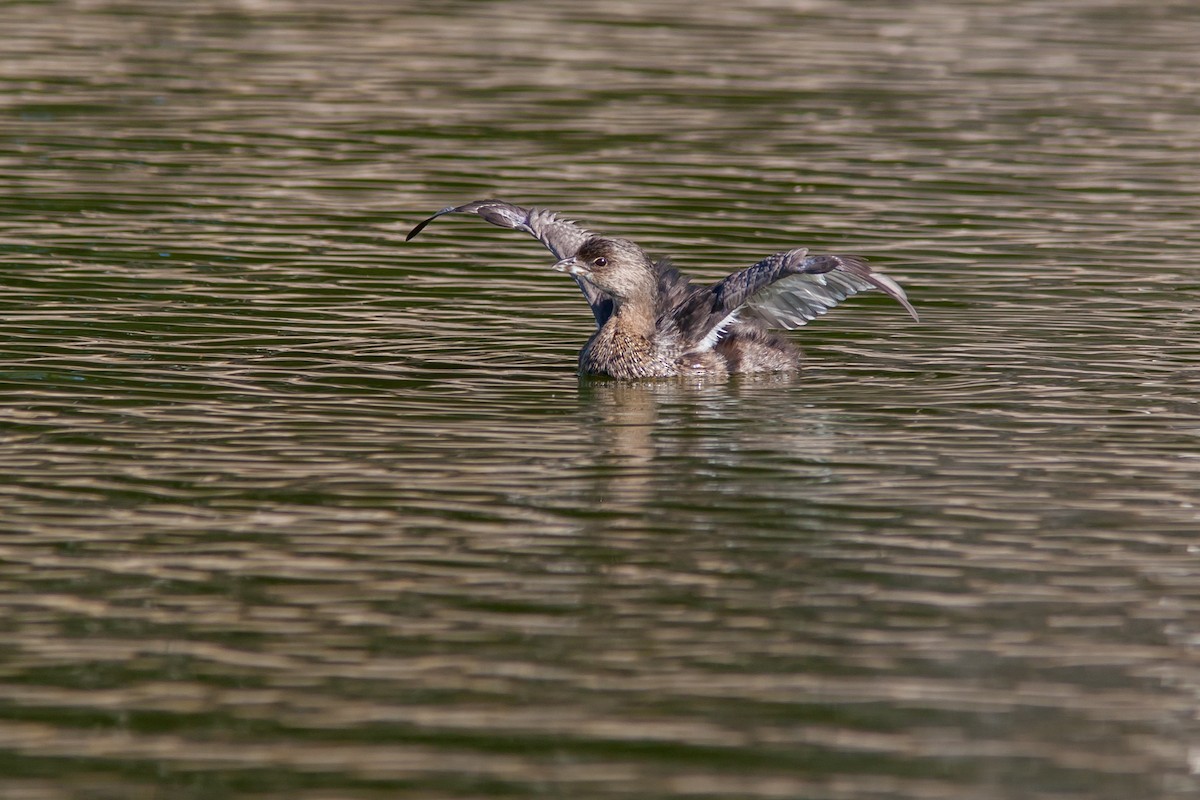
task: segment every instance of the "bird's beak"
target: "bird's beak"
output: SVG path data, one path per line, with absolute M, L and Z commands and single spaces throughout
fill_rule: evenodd
M 554 270 L 567 273 L 572 275 L 576 275 L 580 274 L 581 268 L 574 256 L 560 260 L 552 266 Z

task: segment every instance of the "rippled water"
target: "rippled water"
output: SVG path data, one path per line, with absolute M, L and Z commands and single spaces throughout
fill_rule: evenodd
M 5 3 L 0 66 L 0 525 L 0 796 L 6 798 L 465 798 L 502 796 L 672 798 L 1173 798 L 1200 795 L 1200 346 L 1196 338 L 1200 201 L 1200 11 L 1193 2 L 747 2 L 469 3 L 77 1 Z M 592 324 L 585 304 L 536 242 L 468 218 L 446 218 L 406 245 L 406 230 L 436 208 L 491 195 L 568 212 L 594 229 L 632 237 L 707 280 L 793 245 L 863 254 L 907 286 L 922 323 L 879 296 L 857 297 L 797 335 L 809 359 L 802 375 L 707 384 L 580 381 L 573 361 Z

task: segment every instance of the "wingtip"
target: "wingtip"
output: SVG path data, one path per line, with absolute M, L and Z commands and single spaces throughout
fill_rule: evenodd
M 920 315 L 910 302 L 908 302 L 908 294 L 901 285 L 885 275 L 876 272 L 875 276 L 879 278 L 893 290 L 888 292 L 895 301 L 900 303 L 912 318 L 915 324 L 920 322 Z
M 430 223 L 441 216 L 453 213 L 476 213 L 486 221 L 499 226 L 516 229 L 526 222 L 530 211 L 502 200 L 484 199 L 457 206 L 449 206 L 440 210 L 414 227 L 406 236 L 406 241 L 411 241 Z
M 877 272 L 872 272 L 870 276 L 876 286 L 902 305 L 912 318 L 919 323 L 920 318 L 916 310 L 909 300 L 905 291 L 896 281 L 887 276 Z
M 406 236 L 405 242 L 410 241 L 414 238 L 427 226 L 436 219 L 446 214 L 461 210 L 460 207 L 449 206 L 440 210 L 415 226 Z

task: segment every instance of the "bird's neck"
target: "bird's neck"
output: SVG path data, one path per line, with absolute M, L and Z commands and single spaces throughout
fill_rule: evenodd
M 634 299 L 619 300 L 615 301 L 613 318 L 616 324 L 627 333 L 640 335 L 649 338 L 654 334 L 656 327 L 656 318 L 655 299 L 652 294 Z

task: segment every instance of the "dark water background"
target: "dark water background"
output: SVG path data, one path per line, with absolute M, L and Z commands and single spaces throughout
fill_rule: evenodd
M 1186 1 L 1022 0 L 1015 2 L 388 2 L 80 0 L 0 4 L 0 798 L 19 800 L 181 798 L 813 798 L 818 800 L 1183 798 L 1200 795 L 1200 274 L 1200 5 Z M 711 385 L 580 382 L 573 361 L 592 324 L 578 293 L 536 242 L 468 218 L 444 219 L 407 245 L 406 230 L 433 209 L 490 195 L 568 212 L 594 229 L 632 237 L 708 280 L 790 246 L 861 253 L 904 283 L 924 318 L 916 325 L 880 296 L 858 297 L 798 334 L 809 360 L 802 376 Z

